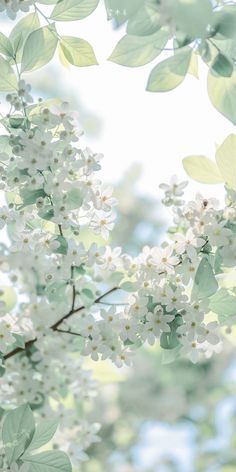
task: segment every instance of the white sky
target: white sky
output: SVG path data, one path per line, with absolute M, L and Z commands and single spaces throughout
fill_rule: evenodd
M 125 170 L 134 162 L 141 162 L 143 166 L 143 174 L 139 185 L 142 191 L 156 196 L 158 192 L 158 185 L 163 181 L 168 181 L 173 172 L 179 174 L 181 178 L 186 178 L 182 165 L 182 158 L 191 154 L 203 154 L 213 158 L 216 143 L 221 143 L 230 132 L 234 132 L 234 126 L 214 109 L 207 96 L 206 83 L 206 69 L 201 65 L 200 80 L 188 75 L 182 85 L 173 91 L 161 94 L 146 92 L 145 87 L 149 73 L 157 61 L 140 68 L 129 68 L 117 65 L 106 60 L 119 38 L 123 35 L 122 31 L 113 32 L 111 23 L 107 21 L 104 7 L 101 2 L 96 11 L 86 19 L 78 22 L 57 23 L 57 27 L 62 34 L 72 35 L 86 39 L 93 45 L 100 65 L 96 66 L 81 68 L 72 67 L 68 70 L 63 68 L 57 69 L 63 76 L 65 90 L 74 89 L 79 95 L 86 107 L 100 117 L 103 124 L 101 134 L 95 138 L 91 144 L 94 150 L 106 154 L 103 163 L 103 176 L 106 180 L 113 181 L 119 178 Z M 192 182 L 189 192 L 191 196 L 198 190 L 208 195 L 212 194 L 216 196 L 222 193 L 222 185 L 206 186 Z M 42 78 L 46 68 L 26 76 L 27 80 L 35 78 L 35 74 Z M 56 79 L 56 72 L 52 82 Z

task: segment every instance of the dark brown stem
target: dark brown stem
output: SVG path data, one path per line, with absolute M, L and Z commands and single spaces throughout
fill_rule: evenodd
M 85 308 L 85 306 L 80 306 L 82 307 L 76 308 L 72 307 L 70 311 L 49 328 L 53 331 L 59 331 L 58 328 L 63 322 L 69 318 L 74 314 L 77 313 Z M 37 337 L 25 343 L 25 347 L 23 348 L 18 347 L 3 356 L 3 359 L 6 360 L 14 356 L 19 353 L 26 351 L 29 348 L 37 341 Z M 104 297 L 109 295 L 115 291 L 120 287 L 113 287 L 113 288 L 109 290 L 105 293 L 98 297 L 94 302 L 94 304 L 99 303 Z M 75 333 L 67 331 L 66 332 L 66 333 L 75 334 Z

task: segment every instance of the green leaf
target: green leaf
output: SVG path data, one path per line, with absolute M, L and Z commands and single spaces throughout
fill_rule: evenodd
M 14 52 L 16 55 L 16 61 L 21 63 L 23 48 L 24 44 L 29 35 L 32 31 L 37 30 L 40 26 L 39 18 L 37 12 L 28 15 L 22 18 L 11 31 L 9 38 L 13 46 Z
M 125 35 L 117 44 L 111 55 L 108 59 L 109 60 L 115 63 L 131 67 L 135 67 L 144 65 L 150 62 L 160 54 L 168 39 L 168 32 L 163 29 L 152 35 L 148 36 L 141 36 Z
M 127 27 L 127 33 L 130 34 L 142 36 L 149 35 L 155 33 L 161 26 L 160 16 L 161 16 L 157 5 L 153 3 L 146 2 L 137 12 L 136 14 L 129 19 Z
M 42 210 L 38 212 L 39 217 L 46 220 L 49 221 L 54 217 L 54 210 L 51 205 L 45 205 Z
M 62 254 L 66 255 L 68 250 L 68 245 L 67 241 L 63 236 L 59 235 L 56 239 L 60 244 L 60 246 L 53 252 Z
M 174 0 L 171 10 L 171 14 L 174 21 L 178 29 L 184 32 L 189 36 L 193 38 L 201 38 L 206 36 L 207 32 L 207 26 L 211 22 L 213 14 L 212 5 L 210 0 Z
M 19 407 L 11 411 L 7 414 L 3 424 L 2 433 L 2 438 L 7 458 L 9 465 L 13 462 L 17 460 L 25 450 L 30 442 L 32 437 L 35 430 L 35 424 L 33 415 L 30 408 L 27 404 Z
M 175 349 L 179 346 L 179 339 L 176 331 L 178 327 L 182 325 L 183 324 L 182 317 L 178 315 L 177 315 L 172 322 L 168 323 L 170 327 L 171 331 L 168 333 L 162 333 L 160 339 L 160 346 L 164 349 L 170 350 Z
M 81 206 L 83 202 L 83 198 L 81 194 L 81 192 L 79 188 L 73 188 L 73 189 L 67 192 L 66 203 L 67 208 L 70 210 L 76 209 L 80 207 Z
M 11 154 L 12 152 L 12 147 L 9 143 L 9 135 L 1 135 L 0 138 L 0 145 L 1 153 Z
M 93 291 L 87 288 L 83 288 L 81 292 L 88 298 L 92 300 L 94 300 L 94 293 L 92 292 Z
M 236 124 L 236 105 L 235 107 L 236 99 L 236 71 L 234 71 L 231 77 L 222 77 L 214 75 L 209 71 L 208 78 L 208 91 L 209 97 L 214 107 L 228 119 L 234 124 Z
M 71 64 L 75 66 L 87 66 L 99 64 L 98 63 L 94 53 L 92 46 L 88 42 L 83 39 L 78 38 L 69 36 L 63 36 L 59 44 L 59 46 L 62 50 L 67 61 Z
M 57 3 L 51 15 L 51 19 L 58 21 L 73 21 L 82 19 L 90 15 L 96 8 L 100 0 L 62 0 Z
M 235 6 L 231 5 L 233 6 L 227 6 L 223 7 L 220 11 L 216 12 L 214 16 L 214 21 L 213 26 L 217 33 L 227 38 L 235 38 L 236 36 L 236 10 Z
M 37 427 L 30 444 L 24 454 L 24 457 L 31 451 L 39 448 L 46 444 L 51 440 L 55 433 L 57 429 L 58 425 L 58 420 L 56 419 L 53 419 L 49 420 L 45 420 L 38 424 Z
M 12 57 L 14 53 L 13 52 L 13 48 L 10 40 L 1 32 L 0 33 L 0 53 L 5 55 L 6 56 Z
M 186 172 L 190 177 L 199 182 L 207 184 L 212 184 L 223 183 L 224 181 L 218 167 L 215 162 L 204 156 L 198 155 L 194 156 L 188 156 L 183 159 L 183 166 Z
M 20 191 L 20 195 L 23 201 L 23 203 L 22 208 L 29 205 L 34 204 L 39 197 L 45 197 L 46 195 L 44 189 L 32 190 L 23 189 Z
M 225 77 L 229 77 L 232 75 L 234 68 L 233 62 L 229 59 L 224 54 L 220 53 L 219 52 L 213 61 L 213 62 L 211 66 L 211 73 L 212 71 L 214 72 L 221 76 Z
M 199 299 L 203 299 L 207 298 L 211 296 L 215 293 L 218 288 L 218 284 L 217 282 L 211 265 L 205 256 L 201 261 L 199 265 L 195 276 L 194 283 L 192 291 L 192 299 L 194 300 Z
M 16 333 L 12 333 L 15 338 L 16 342 L 15 340 L 14 347 L 12 347 L 12 349 L 16 347 L 16 348 L 19 347 L 23 349 L 24 349 L 25 345 L 25 343 L 24 336 L 20 335 Z
M 57 45 L 58 41 L 57 36 L 55 25 L 50 25 L 38 29 L 30 34 L 27 39 L 24 46 L 23 53 L 21 68 L 22 72 L 35 70 L 45 65 L 53 58 Z
M 71 464 L 68 457 L 64 452 L 58 451 L 47 451 L 49 452 L 44 452 L 30 456 L 23 457 L 24 461 L 30 464 L 29 472 L 72 472 Z
M 135 292 L 133 291 L 137 290 L 137 284 L 133 282 L 128 281 L 126 282 L 125 282 L 120 285 L 120 289 L 121 289 L 128 292 Z
M 190 48 L 186 48 L 176 52 L 176 54 L 165 60 L 161 62 L 155 66 L 150 75 L 148 80 L 147 89 L 148 91 L 157 92 L 162 92 L 171 90 L 175 88 L 182 83 L 188 70 L 191 58 L 191 54 L 192 52 Z
M 229 293 L 227 289 L 223 288 L 222 288 L 216 292 L 212 298 L 211 297 L 209 308 L 215 313 L 219 315 L 219 319 L 222 323 L 223 322 L 230 316 L 234 316 L 236 313 L 236 297 Z
M 226 182 L 230 189 L 236 190 L 236 135 L 230 134 L 225 140 L 220 147 L 219 146 L 216 152 L 216 161 L 221 174 L 225 182 Z
M 12 68 L 8 62 L 1 55 L 0 58 L 0 91 L 13 91 L 17 90 L 17 79 L 15 74 Z

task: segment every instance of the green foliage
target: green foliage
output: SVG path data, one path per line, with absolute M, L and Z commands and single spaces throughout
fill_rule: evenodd
M 220 35 L 227 38 L 236 38 L 236 11 L 235 7 L 233 5 L 229 6 L 224 6 L 220 11 L 216 13 L 215 18 L 214 26 L 216 30 L 217 34 L 217 36 Z
M 209 97 L 212 103 L 217 110 L 227 118 L 234 124 L 236 124 L 236 109 L 235 105 L 236 101 L 236 72 L 234 71 L 231 77 L 217 76 L 215 74 L 213 75 L 210 71 L 208 77 L 208 91 Z
M 29 205 L 34 204 L 39 197 L 45 197 L 46 195 L 44 189 L 32 190 L 23 189 L 22 191 L 21 189 L 20 195 L 23 201 L 22 208 Z
M 68 209 L 71 210 L 79 208 L 82 204 L 83 200 L 80 189 L 78 188 L 74 188 L 67 192 L 66 200 L 66 204 Z
M 67 61 L 71 64 L 75 66 L 87 66 L 94 65 L 98 64 L 95 54 L 92 47 L 88 42 L 83 39 L 78 38 L 69 36 L 62 36 L 59 45 Z
M 121 289 L 128 292 L 134 292 L 137 288 L 137 284 L 133 282 L 132 282 L 129 281 L 125 282 L 120 285 L 120 289 Z
M 38 14 L 36 13 L 31 13 L 20 20 L 11 31 L 9 38 L 13 47 L 14 52 L 17 62 L 21 62 L 24 44 L 30 33 L 38 29 L 40 25 Z
M 30 452 L 40 448 L 51 440 L 55 433 L 59 422 L 55 419 L 42 421 L 36 428 L 33 414 L 29 406 L 25 404 L 7 413 L 3 423 L 2 434 L 3 447 L 6 455 L 9 466 L 12 466 L 15 470 L 14 465 L 28 464 L 27 472 L 72 472 L 70 461 L 65 453 L 57 451 L 49 451 L 31 455 Z
M 218 53 L 213 62 L 211 68 L 211 72 L 215 72 L 215 73 L 224 77 L 231 77 L 232 74 L 234 70 L 234 66 L 233 61 L 227 58 L 228 57 L 221 53 Z
M 223 322 L 230 316 L 234 316 L 236 313 L 236 296 L 232 295 L 226 288 L 221 288 L 211 297 L 210 304 L 210 309 L 214 312 L 219 315 L 219 319 L 222 323 Z
M 177 50 L 175 55 L 161 62 L 152 70 L 148 80 L 147 89 L 148 91 L 157 92 L 162 92 L 171 90 L 175 88 L 182 83 L 188 70 L 191 58 L 191 54 L 192 52 L 190 48 L 185 48 L 185 49 L 178 51 Z
M 45 65 L 51 60 L 54 55 L 57 46 L 58 40 L 55 25 L 50 25 L 38 29 L 32 32 L 28 37 L 24 45 L 22 61 L 21 68 L 22 72 L 35 70 Z
M 55 433 L 57 429 L 58 425 L 58 420 L 56 419 L 53 419 L 49 420 L 45 420 L 38 424 L 37 427 L 36 431 L 35 431 L 30 444 L 27 449 L 27 454 L 33 450 L 38 449 L 40 448 L 51 440 Z
M 56 239 L 60 244 L 60 246 L 54 251 L 57 253 L 63 254 L 65 255 L 67 254 L 68 246 L 67 240 L 62 236 L 60 234 Z
M 215 184 L 224 182 L 224 181 L 220 173 L 217 165 L 213 161 L 208 158 L 204 156 L 199 155 L 197 156 L 188 156 L 183 159 L 183 166 L 187 174 L 195 180 L 202 183 L 211 184 Z
M 160 345 L 163 349 L 168 350 L 176 349 L 179 345 L 179 340 L 177 332 L 176 333 L 177 328 L 183 324 L 182 317 L 179 315 L 177 315 L 172 322 L 169 323 L 169 324 L 171 331 L 168 333 L 163 332 L 161 335 L 160 340 Z
M 63 0 L 59 1 L 53 10 L 51 17 L 52 20 L 61 21 L 71 21 L 80 20 L 90 15 L 96 8 L 100 0 Z
M 161 27 L 160 16 L 158 9 L 156 4 L 150 1 L 151 2 L 145 2 L 129 20 L 127 26 L 127 33 L 130 34 L 144 36 L 149 35 L 154 33 Z
M 236 135 L 231 133 L 225 140 L 220 147 L 218 147 L 216 154 L 216 161 L 219 168 L 221 174 L 224 180 L 231 190 L 236 190 Z
M 0 53 L 6 56 L 13 57 L 13 48 L 10 40 L 1 32 L 0 33 Z
M 172 10 L 171 13 L 177 27 L 180 30 L 192 38 L 202 38 L 206 36 L 207 32 L 207 27 L 211 22 L 213 14 L 212 5 L 210 0 L 187 0 L 189 1 L 174 0 L 171 6 Z
M 2 433 L 2 438 L 7 458 L 9 465 L 13 462 L 17 461 L 24 451 L 25 451 L 31 440 L 35 429 L 35 424 L 33 415 L 28 405 L 27 404 L 19 407 L 12 411 L 7 414 L 3 424 Z
M 215 277 L 212 267 L 207 258 L 208 257 L 203 257 L 203 258 L 199 265 L 195 276 L 194 283 L 192 291 L 192 300 L 203 299 L 207 298 L 211 296 L 216 292 L 218 288 L 218 284 Z
M 141 66 L 146 64 L 153 60 L 160 54 L 168 39 L 168 34 L 167 30 L 163 29 L 149 36 L 142 36 L 126 35 L 119 41 L 114 50 L 109 58 L 110 61 L 123 65 L 133 67 Z
M 7 60 L 0 56 L 0 91 L 15 91 L 17 88 L 17 80 L 14 71 Z
M 30 456 L 27 455 L 23 457 L 24 462 L 30 464 L 29 472 L 45 472 L 46 469 L 49 472 L 71 472 L 72 468 L 69 460 L 67 455 L 63 452 L 59 451 L 49 451 L 47 452 L 43 452 Z

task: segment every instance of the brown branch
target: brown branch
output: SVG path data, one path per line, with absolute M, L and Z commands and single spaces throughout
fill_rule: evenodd
M 82 307 L 76 308 L 72 307 L 70 311 L 50 327 L 51 330 L 56 331 L 62 332 L 62 330 L 59 331 L 57 328 L 66 320 L 71 316 L 76 313 L 77 313 L 85 308 L 85 306 L 80 306 Z M 25 343 L 25 347 L 23 348 L 18 347 L 3 356 L 3 360 L 6 360 L 10 358 L 19 353 L 23 352 L 34 344 L 37 340 L 37 338 L 33 338 L 35 339 L 30 340 Z M 119 287 L 113 287 L 113 288 L 109 290 L 105 293 L 98 297 L 94 302 L 94 304 L 99 303 L 104 297 L 109 295 L 115 291 L 119 289 Z M 72 332 L 70 333 L 69 331 L 67 332 L 71 334 L 76 334 Z

